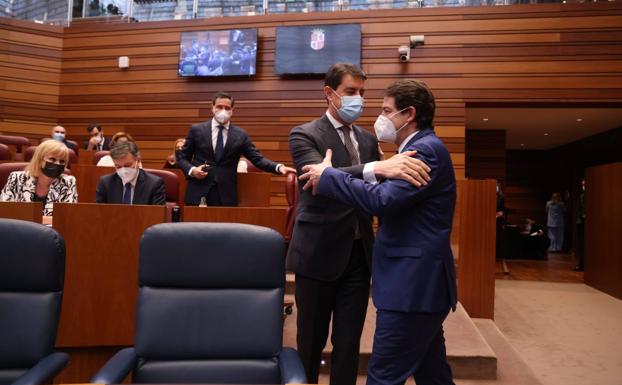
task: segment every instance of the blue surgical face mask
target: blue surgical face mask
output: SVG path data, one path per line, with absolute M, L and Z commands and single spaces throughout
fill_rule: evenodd
M 337 109 L 335 105 L 333 104 L 342 120 L 348 124 L 350 124 L 356 120 L 363 113 L 364 99 L 360 95 L 346 96 L 342 96 L 338 95 L 335 91 L 331 89 L 332 92 L 341 99 L 341 108 Z
M 58 141 L 63 141 L 65 138 L 65 134 L 61 133 L 55 133 L 57 132 L 53 133 L 52 138 Z

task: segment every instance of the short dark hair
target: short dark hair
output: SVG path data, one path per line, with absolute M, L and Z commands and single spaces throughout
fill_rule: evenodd
M 413 79 L 401 79 L 394 83 L 385 90 L 385 96 L 395 98 L 395 105 L 397 110 L 402 110 L 412 106 L 416 109 L 416 115 L 415 120 L 418 129 L 434 128 L 433 118 L 435 114 L 435 99 L 433 94 L 429 87 L 424 82 Z
M 330 67 L 327 73 L 326 73 L 324 85 L 331 87 L 334 91 L 338 88 L 341 83 L 344 76 L 349 74 L 353 77 L 358 78 L 365 80 L 367 79 L 366 75 L 361 69 L 354 65 L 350 63 L 336 63 Z
M 140 154 L 137 146 L 135 142 L 131 141 L 118 141 L 110 148 L 110 157 L 113 159 L 118 159 L 124 157 L 128 154 L 132 154 L 135 158 L 139 158 Z
M 213 95 L 212 100 L 212 105 L 215 105 L 217 99 L 222 99 L 220 98 L 229 99 L 231 102 L 231 107 L 233 107 L 235 102 L 233 98 L 230 94 L 223 91 L 220 91 Z
M 94 129 L 96 128 L 100 131 L 102 131 L 102 128 L 100 124 L 99 123 L 91 122 L 87 127 L 87 132 L 91 133 L 90 132 Z

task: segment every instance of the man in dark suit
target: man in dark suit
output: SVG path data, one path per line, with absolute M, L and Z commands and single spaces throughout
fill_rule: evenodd
M 331 166 L 331 158 L 338 159 L 338 148 L 328 152 L 322 164 L 305 166 L 301 180 L 311 180 L 305 187 L 312 187 L 317 194 L 356 208 L 370 215 L 378 215 L 381 223 L 374 246 L 372 277 L 372 298 L 378 311 L 372 356 L 369 363 L 367 385 L 403 384 L 413 374 L 417 385 L 436 384 L 453 384 L 451 369 L 447 361 L 442 323 L 456 303 L 456 289 L 454 263 L 450 245 L 450 236 L 456 197 L 456 182 L 449 152 L 432 130 L 435 107 L 434 97 L 426 84 L 415 80 L 399 80 L 386 90 L 382 112 L 374 126 L 378 139 L 399 145 L 399 152 L 407 150 L 416 151 L 416 156 L 431 167 L 431 179 L 427 185 L 418 187 L 401 180 L 387 180 L 375 184 L 356 179 L 351 175 Z
M 215 118 L 192 126 L 188 133 L 178 161 L 179 166 L 187 176 L 188 180 L 185 201 L 186 205 L 198 205 L 203 197 L 207 198 L 206 203 L 211 206 L 237 206 L 237 166 L 242 154 L 257 167 L 268 172 L 284 175 L 289 172 L 296 172 L 293 168 L 278 164 L 266 158 L 258 151 L 246 132 L 241 128 L 230 123 L 234 110 L 234 101 L 231 95 L 224 92 L 219 92 L 212 97 L 212 111 Z
M 355 385 L 357 374 L 360 339 L 369 298 L 370 264 L 373 235 L 370 215 L 332 199 L 313 195 L 308 191 L 301 191 L 293 232 L 287 255 L 288 269 L 296 273 L 297 341 L 298 349 L 310 383 L 317 383 L 321 354 L 326 342 L 332 315 L 332 345 L 330 385 Z M 379 146 L 374 136 L 353 123 L 362 111 L 365 75 L 359 68 L 351 64 L 339 63 L 332 66 L 326 74 L 324 92 L 329 108 L 321 118 L 294 128 L 289 137 L 290 148 L 296 168 L 300 172 L 304 166 L 321 162 L 326 149 L 334 149 L 334 165 L 357 178 L 363 178 L 372 167 L 377 176 L 403 178 L 418 184 L 426 182 L 425 164 L 408 156 L 394 157 L 386 161 L 371 163 L 380 160 Z
M 53 139 L 59 141 L 63 143 L 70 149 L 77 153 L 78 150 L 76 144 L 73 142 L 69 142 L 66 138 L 66 130 L 63 126 L 57 125 L 52 128 L 51 137 Z
M 164 181 L 160 177 L 150 174 L 139 168 L 140 155 L 137 147 L 135 143 L 130 141 L 118 141 L 111 149 L 110 154 L 117 172 L 101 177 L 96 190 L 96 203 L 134 204 L 149 205 L 161 205 L 165 204 L 165 192 Z
M 85 150 L 102 151 L 106 151 L 110 150 L 110 140 L 104 137 L 103 129 L 99 123 L 90 123 L 87 128 L 87 132 L 91 135 L 90 139 L 84 142 L 83 146 Z

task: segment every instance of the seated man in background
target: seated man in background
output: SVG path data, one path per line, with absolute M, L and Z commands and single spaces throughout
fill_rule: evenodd
M 52 216 L 54 203 L 58 202 L 65 203 L 76 203 L 78 198 L 75 177 L 64 173 L 65 167 L 69 160 L 69 152 L 68 147 L 56 140 L 48 140 L 37 147 L 30 162 L 23 171 L 17 171 L 9 174 L 7 182 L 0 194 L 0 202 L 43 202 L 43 216 Z
M 544 230 L 543 226 L 536 224 L 535 220 L 526 217 L 524 230 L 522 233 L 523 246 L 525 254 L 524 257 L 532 258 L 547 259 L 547 250 L 550 244 L 550 241 Z
M 87 128 L 87 132 L 92 136 L 89 140 L 84 142 L 84 149 L 89 150 L 97 151 L 110 150 L 110 141 L 103 136 L 103 129 L 100 124 L 96 123 L 91 123 Z
M 119 141 L 111 148 L 110 154 L 117 172 L 111 174 L 102 176 L 99 181 L 96 191 L 96 203 L 103 203 L 157 205 L 161 205 L 165 204 L 165 193 L 164 182 L 160 177 L 150 174 L 139 168 L 140 160 L 140 154 L 135 143 L 130 141 Z
M 51 134 L 51 138 L 60 142 L 61 142 L 67 146 L 67 147 L 75 152 L 77 152 L 77 146 L 73 143 L 67 141 L 66 138 L 66 130 L 63 126 L 57 125 L 52 128 Z

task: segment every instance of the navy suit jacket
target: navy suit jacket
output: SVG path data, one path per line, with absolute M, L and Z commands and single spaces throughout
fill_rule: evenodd
M 222 158 L 216 163 L 212 141 L 211 126 L 211 120 L 196 124 L 191 127 L 186 137 L 184 146 L 181 151 L 181 155 L 177 160 L 180 167 L 188 179 L 185 200 L 186 204 L 198 205 L 202 196 L 206 196 L 211 188 L 217 188 L 223 206 L 237 206 L 237 165 L 242 154 L 257 167 L 267 172 L 276 173 L 277 163 L 265 158 L 255 147 L 245 130 L 237 126 L 230 124 Z M 190 169 L 195 166 L 200 166 L 206 163 L 210 166 L 207 178 L 200 180 L 188 176 Z
M 165 192 L 164 180 L 158 176 L 150 174 L 140 168 L 135 187 L 132 204 L 151 205 L 164 205 L 166 197 Z M 121 178 L 115 173 L 101 176 L 96 191 L 96 203 L 106 203 L 121 204 L 123 199 L 124 187 Z
M 109 151 L 110 149 L 110 139 L 104 137 L 104 141 L 103 142 L 101 151 Z M 83 142 L 83 148 L 87 150 L 88 146 L 89 141 L 87 140 Z M 99 151 L 96 149 L 94 149 L 94 151 Z
M 456 307 L 456 287 L 454 261 L 450 245 L 450 237 L 456 197 L 456 181 L 450 155 L 444 145 L 430 128 L 419 132 L 406 146 L 404 150 L 417 150 L 416 157 L 431 167 L 431 180 L 427 186 L 417 187 L 402 180 L 388 180 L 372 185 L 334 168 L 327 168 L 322 175 L 318 188 L 318 193 L 351 205 L 381 218 L 380 225 L 374 245 L 372 269 L 372 296 L 377 309 L 407 312 L 443 312 Z

